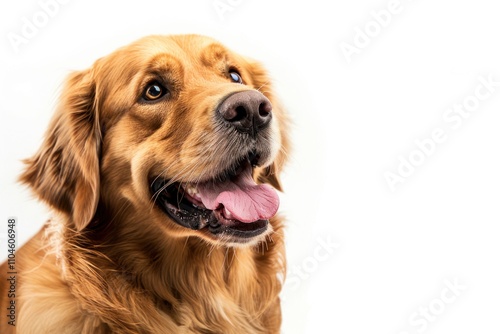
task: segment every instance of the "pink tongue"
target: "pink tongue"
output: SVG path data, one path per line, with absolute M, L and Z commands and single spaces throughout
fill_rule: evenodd
M 218 209 L 222 204 L 227 211 L 229 211 L 231 217 L 225 217 L 231 219 L 235 219 L 242 222 L 249 223 L 261 220 L 269 219 L 275 215 L 279 206 L 279 198 L 275 190 L 270 186 L 266 184 L 257 185 L 253 179 L 251 173 L 251 169 L 249 165 L 243 172 L 234 179 L 219 183 L 210 182 L 198 185 L 198 193 L 205 207 L 211 210 Z

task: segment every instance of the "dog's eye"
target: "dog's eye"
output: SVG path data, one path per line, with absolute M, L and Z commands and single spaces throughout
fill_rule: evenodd
M 159 99 L 167 93 L 167 89 L 157 82 L 152 82 L 154 83 L 149 84 L 144 91 L 143 96 L 144 100 L 151 101 Z
M 230 70 L 232 71 L 229 71 L 229 75 L 232 81 L 236 83 L 242 83 L 243 81 L 239 73 L 234 70 Z

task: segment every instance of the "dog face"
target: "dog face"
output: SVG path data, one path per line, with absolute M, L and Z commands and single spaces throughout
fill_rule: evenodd
M 73 74 L 69 79 L 41 150 L 33 159 L 27 161 L 28 167 L 22 177 L 23 181 L 31 185 L 39 196 L 60 212 L 67 214 L 77 230 L 82 230 L 93 220 L 99 207 L 112 218 L 127 209 L 148 217 L 147 222 L 163 233 L 176 237 L 197 236 L 211 243 L 230 245 L 254 244 L 273 231 L 269 221 L 277 212 L 279 200 L 275 190 L 281 188 L 278 175 L 284 162 L 288 144 L 285 114 L 272 93 L 267 75 L 260 65 L 231 51 L 212 39 L 201 36 L 184 35 L 147 37 L 98 60 L 90 70 Z

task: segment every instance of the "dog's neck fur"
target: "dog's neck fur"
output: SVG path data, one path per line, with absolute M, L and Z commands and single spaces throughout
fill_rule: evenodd
M 284 274 L 285 266 L 283 243 L 283 231 L 278 220 L 272 221 L 274 232 L 266 241 L 254 247 L 230 248 L 211 245 L 197 237 L 179 238 L 167 238 L 162 232 L 139 227 L 147 222 L 138 220 L 134 233 L 138 237 L 132 242 L 125 236 L 132 231 L 120 230 L 119 225 L 96 223 L 92 229 L 77 232 L 67 227 L 63 233 L 65 242 L 62 248 L 61 264 L 71 291 L 85 311 L 111 328 L 113 333 L 154 333 L 161 327 L 161 333 L 279 333 L 280 318 L 279 295 L 281 288 L 280 275 Z M 137 254 L 134 262 L 126 261 L 122 254 Z M 112 240 L 99 240 L 100 235 L 113 236 Z M 97 300 L 88 298 L 97 294 L 103 297 Z M 233 324 L 239 324 L 236 329 Z

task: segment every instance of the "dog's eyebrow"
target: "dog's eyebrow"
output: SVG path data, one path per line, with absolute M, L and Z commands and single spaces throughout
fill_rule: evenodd
M 218 67 L 223 64 L 222 68 L 227 64 L 229 56 L 228 50 L 221 45 L 216 43 L 213 43 L 204 48 L 201 53 L 201 61 L 204 66 L 211 67 Z
M 160 79 L 172 85 L 176 86 L 183 83 L 185 70 L 181 61 L 176 57 L 170 54 L 162 53 L 154 56 L 145 63 L 137 82 L 139 91 L 149 81 L 156 79 Z
M 147 65 L 146 72 L 150 73 L 167 72 L 178 73 L 183 72 L 183 67 L 181 61 L 173 55 L 165 53 L 162 53 L 155 56 L 150 59 Z

